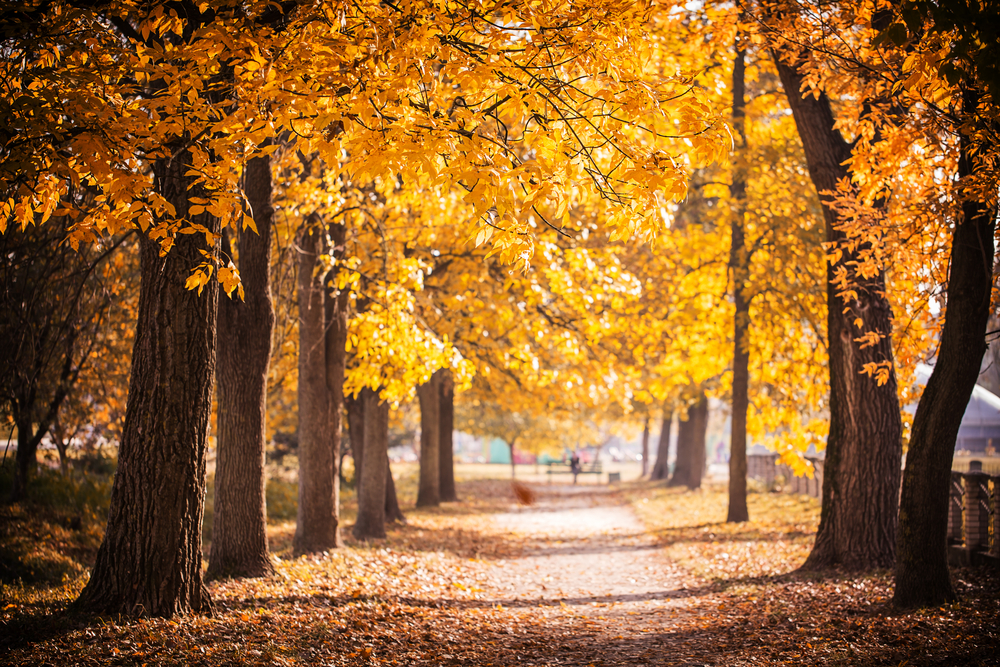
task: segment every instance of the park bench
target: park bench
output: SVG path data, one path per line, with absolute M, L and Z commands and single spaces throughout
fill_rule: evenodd
M 567 474 L 573 474 L 570 464 L 561 462 L 549 462 L 546 473 L 551 484 L 552 475 Z M 598 462 L 581 464 L 580 469 L 578 474 L 595 474 L 599 476 L 603 473 L 602 463 Z

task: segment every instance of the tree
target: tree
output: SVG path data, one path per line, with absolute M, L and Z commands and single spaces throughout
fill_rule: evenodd
M 363 463 L 358 494 L 358 515 L 354 530 L 354 536 L 360 539 L 385 538 L 386 514 L 386 484 L 388 463 L 387 452 L 387 441 L 389 406 L 387 402 L 379 400 L 378 394 L 373 390 L 367 388 L 362 390 L 359 399 L 363 407 L 364 420 L 363 439 Z
M 886 297 L 884 272 L 858 281 L 860 287 L 845 305 L 835 285 L 840 272 L 850 272 L 857 261 L 848 253 L 829 264 L 827 280 L 830 426 L 824 466 L 823 508 L 816 543 L 804 567 L 808 569 L 840 565 L 852 569 L 888 568 L 894 564 L 902 430 L 895 377 L 891 367 L 891 309 Z M 824 92 L 809 89 L 800 68 L 809 54 L 777 50 L 775 60 L 806 154 L 810 176 L 823 201 L 828 243 L 837 245 L 844 237 L 837 213 L 830 205 L 830 197 L 841 180 L 850 178 L 851 147 L 836 127 L 830 101 Z M 882 384 L 860 381 L 867 364 L 883 365 L 890 361 L 889 373 Z M 854 329 L 878 332 L 874 343 L 855 342 Z
M 901 493 L 894 604 L 901 607 L 936 606 L 956 599 L 948 570 L 946 536 L 951 464 L 961 419 L 979 373 L 988 323 L 993 309 L 997 175 L 993 163 L 1000 148 L 997 130 L 997 108 L 986 92 L 995 96 L 1000 89 L 1000 77 L 997 73 L 995 40 L 984 35 L 998 10 L 996 2 L 933 4 L 919 1 L 895 3 L 891 19 L 878 37 L 890 56 L 888 63 L 900 62 L 891 53 L 897 49 L 906 54 L 901 67 L 890 72 L 892 80 L 913 80 L 913 87 L 899 87 L 900 95 L 920 101 L 951 88 L 950 107 L 923 106 L 928 112 L 928 130 L 936 132 L 939 119 L 958 137 L 958 184 L 951 196 L 955 206 L 947 287 L 947 299 L 937 361 L 914 416 Z M 923 61 L 932 65 L 916 74 Z
M 200 293 L 188 288 L 191 268 L 203 261 L 201 238 L 194 235 L 178 235 L 169 254 L 161 255 L 161 244 L 145 236 L 140 240 L 142 285 L 128 405 L 111 500 L 108 523 L 90 578 L 75 604 L 77 608 L 99 613 L 160 616 L 211 609 L 211 601 L 201 576 L 201 526 L 203 513 L 207 442 L 215 364 L 218 283 L 209 282 Z M 166 146 L 171 157 L 158 159 L 154 166 L 156 192 L 180 214 L 208 231 L 211 238 L 219 239 L 220 219 L 206 211 L 195 213 L 189 198 L 208 195 L 191 174 L 192 156 L 187 144 L 192 138 L 182 135 Z
M 351 450 L 354 461 L 354 474 L 355 488 L 359 503 L 361 498 L 361 483 L 363 475 L 364 459 L 364 439 L 365 427 L 364 404 L 361 396 L 355 397 L 347 395 L 345 401 L 350 436 Z M 389 459 L 386 453 L 386 473 L 384 509 L 385 521 L 394 522 L 405 522 L 405 517 L 399 505 Z
M 454 463 L 454 445 L 453 441 L 454 423 L 454 381 L 450 370 L 441 370 L 443 375 L 440 389 L 439 408 L 440 412 L 439 441 L 439 457 L 440 462 L 439 477 L 440 498 L 441 502 L 456 502 L 458 498 L 455 484 Z
M 745 291 L 749 272 L 749 257 L 745 242 L 746 210 L 746 185 L 745 78 L 745 50 L 738 33 L 732 78 L 732 112 L 736 149 L 735 162 L 730 189 L 732 205 L 730 269 L 732 274 L 734 307 L 732 405 L 727 522 L 743 522 L 749 520 L 746 495 L 746 479 L 747 471 L 746 448 L 747 441 L 746 418 L 749 405 L 749 352 L 750 304 Z
M 417 388 L 421 418 L 419 483 L 417 507 L 436 506 L 440 504 L 440 485 L 439 474 L 440 470 L 441 418 L 440 406 L 442 377 L 441 371 L 436 371 L 429 380 Z
M 316 218 L 300 232 L 298 245 L 300 254 L 299 276 L 299 487 L 297 523 L 293 546 L 297 554 L 323 551 L 340 546 L 338 519 L 340 509 L 335 503 L 335 486 L 338 482 L 335 453 L 331 445 L 331 398 L 328 384 L 327 339 L 327 288 L 318 259 L 324 248 L 325 231 Z
M 668 460 L 669 452 L 670 433 L 673 419 L 673 412 L 671 411 L 664 414 L 658 442 L 657 455 L 656 461 L 651 473 L 650 479 L 656 481 L 669 479 L 670 472 Z
M 66 404 L 96 355 L 115 353 L 100 335 L 111 315 L 114 300 L 105 280 L 121 277 L 107 271 L 104 265 L 125 239 L 103 240 L 76 250 L 61 242 L 67 231 L 60 226 L 31 226 L 21 230 L 10 230 L 0 238 L 0 251 L 5 259 L 0 274 L 4 288 L 0 296 L 0 344 L 7 352 L 0 361 L 0 405 L 9 410 L 17 431 L 14 481 L 10 501 L 16 502 L 24 499 L 31 473 L 35 470 L 38 446 L 47 433 L 53 431 L 65 473 L 66 469 L 65 451 L 69 438 L 63 431 Z
M 706 434 L 708 422 L 708 400 L 703 390 L 699 390 L 697 399 L 687 409 L 687 418 L 679 421 L 675 467 L 667 486 L 685 486 L 691 490 L 700 488 L 706 465 Z
M 961 219 L 956 221 L 952 245 L 947 307 L 937 362 L 918 405 L 909 446 L 900 502 L 900 528 L 894 604 L 903 607 L 939 605 L 956 599 L 948 570 L 946 535 L 947 531 L 951 463 L 962 416 L 978 377 L 981 359 L 986 347 L 985 338 L 993 288 L 994 241 L 997 213 L 996 201 L 977 199 L 962 201 Z M 969 132 L 962 137 L 959 177 L 967 181 L 977 173 L 981 160 Z M 974 114 L 980 99 L 978 91 L 967 88 L 963 92 L 964 112 Z
M 650 455 L 649 450 L 649 417 L 647 414 L 643 420 L 642 443 L 641 449 L 642 467 L 641 477 L 645 478 L 649 472 L 649 459 Z
M 250 159 L 243 178 L 249 210 L 255 222 L 256 231 L 244 227 L 238 233 L 238 259 L 230 246 L 228 229 L 223 236 L 223 255 L 238 261 L 244 299 L 222 299 L 218 315 L 219 346 L 216 382 L 218 394 L 218 430 L 212 546 L 207 574 L 208 578 L 265 576 L 273 572 L 266 535 L 265 474 L 265 446 L 267 379 L 275 317 L 270 294 L 270 273 L 273 209 L 271 201 L 271 165 L 269 157 L 265 155 Z

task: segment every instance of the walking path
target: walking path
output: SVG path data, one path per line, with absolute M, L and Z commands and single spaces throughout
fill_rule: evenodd
M 524 664 L 594 665 L 703 664 L 693 655 L 684 656 L 683 643 L 705 644 L 704 638 L 692 636 L 678 637 L 671 629 L 680 614 L 685 616 L 690 592 L 683 588 L 683 575 L 659 554 L 654 538 L 646 532 L 630 509 L 611 487 L 553 485 L 533 488 L 540 492 L 535 504 L 493 516 L 494 523 L 524 545 L 522 556 L 498 562 L 487 574 L 485 596 L 508 610 L 515 627 L 524 627 Z

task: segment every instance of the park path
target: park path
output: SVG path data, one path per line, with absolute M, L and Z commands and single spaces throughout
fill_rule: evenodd
M 536 503 L 492 516 L 494 525 L 522 548 L 518 556 L 499 561 L 486 572 L 484 594 L 510 615 L 511 624 L 522 639 L 521 661 L 525 664 L 552 665 L 699 665 L 704 663 L 706 637 L 674 631 L 678 621 L 691 617 L 688 608 L 697 593 L 684 587 L 685 574 L 664 558 L 653 535 L 649 534 L 615 488 L 590 485 L 535 486 Z

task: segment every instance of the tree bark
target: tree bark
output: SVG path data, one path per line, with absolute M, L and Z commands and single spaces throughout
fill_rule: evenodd
M 341 546 L 340 523 L 340 470 L 342 439 L 342 417 L 344 410 L 344 394 L 343 390 L 346 367 L 346 348 L 348 329 L 349 290 L 339 290 L 336 286 L 336 275 L 328 277 L 325 295 L 325 343 L 326 387 L 329 413 L 328 418 L 329 429 L 328 442 L 332 464 L 332 520 L 336 546 Z M 347 228 L 344 224 L 333 223 L 329 227 L 331 246 L 330 250 L 336 262 L 342 261 L 345 249 Z
M 364 463 L 364 405 L 361 396 L 357 398 L 345 398 L 347 410 L 352 455 L 355 467 L 354 478 L 356 496 L 360 504 L 362 472 Z M 390 464 L 386 453 L 385 519 L 385 521 L 405 523 L 406 519 L 399 504 Z
M 657 451 L 657 458 L 649 479 L 656 481 L 667 480 L 670 472 L 668 463 L 670 434 L 673 418 L 673 411 L 671 410 L 664 416 L 660 433 Z
M 273 210 L 271 203 L 270 157 L 262 156 L 251 159 L 247 165 L 244 187 L 257 230 L 243 229 L 239 231 L 239 268 L 244 290 L 244 301 L 235 296 L 221 299 L 218 314 L 219 351 L 217 361 L 218 433 L 213 532 L 208 578 L 265 576 L 273 572 L 266 535 L 265 450 L 267 376 L 275 317 L 270 294 L 270 264 Z M 223 256 L 232 256 L 225 229 Z
M 997 210 L 979 201 L 966 200 L 962 205 L 962 218 L 954 227 L 945 317 L 937 362 L 924 391 L 915 415 L 903 480 L 900 509 L 894 604 L 900 607 L 937 606 L 957 599 L 948 572 L 946 537 L 950 474 L 956 440 L 963 416 L 978 376 L 982 357 L 987 348 L 985 341 L 993 286 L 994 234 Z M 972 141 L 963 133 L 960 146 L 959 176 L 965 183 L 976 171 Z M 979 95 L 967 89 L 962 92 L 965 114 L 974 114 Z
M 440 400 L 441 370 L 435 372 L 427 382 L 417 388 L 421 417 L 419 480 L 417 507 L 438 506 L 440 502 L 440 482 L 439 478 L 440 464 L 439 456 L 440 436 Z
M 17 449 L 15 453 L 15 472 L 9 501 L 13 503 L 20 502 L 25 498 L 30 476 L 37 470 L 37 449 L 40 438 L 35 438 L 32 425 L 30 419 L 17 421 Z
M 667 486 L 685 486 L 692 490 L 700 488 L 705 466 L 705 432 L 707 428 L 707 412 L 708 406 L 707 399 L 702 391 L 699 399 L 688 408 L 688 418 L 679 422 L 676 459 L 674 472 Z
M 358 396 L 345 396 L 344 401 L 346 409 L 351 453 L 354 465 L 354 482 L 355 492 L 360 498 L 360 486 L 364 452 L 364 404 L 360 395 Z
M 299 404 L 299 485 L 297 523 L 292 546 L 295 554 L 321 552 L 339 546 L 334 506 L 334 471 L 335 463 L 330 445 L 330 405 L 327 381 L 326 346 L 325 286 L 315 270 L 322 245 L 322 232 L 317 221 L 313 218 L 299 234 L 299 358 L 298 400 Z
M 862 375 L 865 363 L 892 363 L 891 332 L 891 309 L 885 295 L 885 279 L 882 273 L 867 279 L 856 275 L 857 298 L 846 304 L 837 293 L 833 281 L 837 269 L 851 270 L 854 254 L 845 252 L 837 264 L 827 266 L 828 340 L 830 388 L 830 426 L 826 450 L 821 518 L 815 543 L 803 569 L 818 569 L 841 566 L 855 571 L 891 567 L 895 558 L 901 454 L 901 422 L 894 369 L 885 384 L 879 387 L 873 378 Z M 795 66 L 785 63 L 777 53 L 775 60 L 805 151 L 810 175 L 823 203 L 827 241 L 838 246 L 846 235 L 837 228 L 841 221 L 830 205 L 828 193 L 835 191 L 839 180 L 851 177 L 845 163 L 850 158 L 851 148 L 834 126 L 834 117 L 826 93 L 802 95 L 803 77 Z M 876 344 L 863 348 L 853 339 L 858 331 L 876 331 L 885 336 Z M 860 318 L 861 329 L 854 324 Z
M 392 475 L 391 466 L 388 457 L 386 453 L 386 482 L 385 505 L 385 520 L 388 522 L 394 522 L 405 523 L 406 520 L 399 504 L 394 481 Z
M 454 422 L 454 383 L 450 370 L 443 368 L 440 387 L 439 408 L 440 419 L 439 432 L 439 481 L 440 501 L 445 502 L 453 502 L 458 500 L 454 474 L 454 444 L 453 440 Z
M 744 522 L 749 520 L 746 492 L 747 461 L 746 457 L 747 435 L 746 427 L 749 402 L 749 344 L 750 304 L 745 292 L 749 275 L 749 256 L 745 241 L 746 193 L 745 78 L 745 50 L 739 46 L 738 36 L 737 49 L 734 61 L 732 91 L 733 98 L 732 113 L 736 147 L 730 192 L 732 205 L 730 268 L 733 281 L 735 311 L 734 316 L 731 436 L 727 522 Z
M 164 616 L 193 611 L 211 611 L 211 602 L 201 574 L 201 538 L 206 472 L 206 455 L 213 377 L 215 368 L 218 282 L 210 281 L 200 294 L 184 287 L 192 268 L 201 263 L 204 235 L 177 235 L 171 252 L 161 257 L 160 244 L 143 236 L 140 245 L 141 287 L 127 407 L 106 530 L 89 581 L 74 606 L 93 613 Z M 187 173 L 191 168 L 191 155 L 180 140 L 166 147 L 171 159 L 159 159 L 153 166 L 156 191 L 175 207 L 177 214 L 219 235 L 220 221 L 206 212 L 189 215 L 189 197 L 210 197 Z
M 377 393 L 367 388 L 361 391 L 360 399 L 364 409 L 363 456 L 364 461 L 358 499 L 358 514 L 353 534 L 359 539 L 385 538 L 386 479 L 387 457 L 388 403 L 380 403 Z
M 642 435 L 642 448 L 641 452 L 642 460 L 642 468 L 641 477 L 644 478 L 648 475 L 649 467 L 649 416 L 647 415 L 644 420 L 644 425 Z

